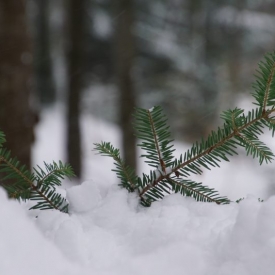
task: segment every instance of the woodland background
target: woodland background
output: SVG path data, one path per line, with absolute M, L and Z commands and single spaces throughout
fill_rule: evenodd
M 249 95 L 258 63 L 266 52 L 274 51 L 275 41 L 275 6 L 273 0 L 233 0 L 229 1 L 219 0 L 115 0 L 0 0 L 0 127 L 6 134 L 8 141 L 6 145 L 20 161 L 28 166 L 32 166 L 31 149 L 35 140 L 34 129 L 39 122 L 39 112 L 57 102 L 64 104 L 66 112 L 67 160 L 73 167 L 77 175 L 81 180 L 81 129 L 80 122 L 81 114 L 88 114 L 118 124 L 122 131 L 122 146 L 126 163 L 136 167 L 135 139 L 132 128 L 132 115 L 134 106 L 149 108 L 155 105 L 161 105 L 168 116 L 173 135 L 176 139 L 192 142 L 204 136 L 219 124 L 219 115 L 222 110 L 237 107 L 240 97 Z

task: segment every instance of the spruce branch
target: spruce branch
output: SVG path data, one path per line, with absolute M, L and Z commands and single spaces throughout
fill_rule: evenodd
M 42 184 L 50 186 L 61 186 L 61 179 L 62 181 L 65 177 L 72 178 L 74 175 L 74 173 L 71 166 L 67 163 L 63 164 L 60 160 L 59 163 L 53 162 L 53 164 L 48 164 L 44 162 L 44 165 L 46 169 L 46 171 L 45 171 L 39 166 L 36 167 L 38 168 L 33 168 L 35 172 L 36 177 L 37 187 L 40 187 Z
M 136 130 L 136 136 L 143 142 L 137 145 L 148 153 L 140 156 L 149 159 L 145 162 L 151 166 L 158 169 L 164 173 L 166 173 L 166 167 L 170 166 L 173 158 L 173 146 L 171 143 L 169 128 L 166 123 L 167 121 L 166 117 L 162 113 L 162 109 L 160 106 L 156 106 L 149 110 L 138 108 L 137 107 L 134 115 L 135 119 L 135 123 L 134 127 Z
M 0 173 L 2 177 L 1 180 L 3 182 L 3 186 L 8 192 L 8 193 L 12 198 L 25 200 L 29 198 L 30 194 L 30 189 L 35 179 L 34 174 L 30 173 L 26 166 L 20 164 L 20 162 L 15 158 L 11 158 L 11 152 L 4 148 L 0 148 Z
M 258 157 L 259 159 L 260 164 L 262 164 L 265 159 L 266 163 L 271 162 L 272 162 L 274 155 L 266 145 L 256 138 L 243 135 L 239 134 L 240 135 L 236 135 L 236 139 L 239 139 L 240 141 L 240 145 L 244 146 L 247 152 L 247 155 L 251 154 L 254 157 L 252 158 Z
M 275 70 L 275 52 L 271 53 L 269 53 L 265 55 L 264 60 L 259 63 L 259 69 L 257 72 L 256 79 L 256 83 L 254 83 L 253 88 L 255 89 L 255 93 L 252 94 L 256 100 L 257 101 L 256 105 L 260 106 L 262 108 L 263 112 L 265 112 L 267 107 L 273 107 L 274 109 L 275 101 L 275 80 L 274 76 Z
M 65 198 L 64 198 L 59 194 L 57 193 L 55 188 L 45 185 L 43 185 L 39 188 L 35 186 L 32 186 L 32 192 L 29 200 L 38 201 L 37 204 L 30 208 L 30 210 L 35 209 L 45 210 L 50 209 L 55 209 L 65 213 L 68 213 L 68 204 Z
M 212 188 L 207 187 L 202 185 L 202 183 L 198 183 L 193 181 L 187 180 L 182 180 L 180 181 L 169 178 L 169 182 L 172 186 L 172 190 L 176 193 L 180 193 L 185 196 L 189 196 L 194 197 L 197 201 L 208 202 L 214 202 L 217 204 L 226 204 L 230 203 L 230 200 L 225 197 L 221 197 L 219 196 L 217 191 Z
M 15 158 L 11 158 L 11 152 L 4 148 L 0 148 L 0 172 L 2 176 L 3 186 L 7 191 L 10 197 L 20 200 L 26 201 L 27 200 L 34 200 L 38 203 L 29 209 L 54 209 L 59 210 L 62 212 L 68 212 L 68 205 L 65 198 L 58 194 L 55 187 L 61 185 L 61 181 L 65 176 L 71 178 L 74 174 L 69 164 L 63 164 L 62 162 L 50 164 L 44 163 L 46 170 L 45 172 L 41 167 L 34 168 L 34 173 L 31 172 Z
M 35 174 L 35 178 L 36 182 L 32 187 L 32 191 L 30 200 L 40 201 L 36 205 L 29 209 L 39 209 L 43 210 L 48 209 L 57 209 L 63 212 L 68 213 L 68 204 L 66 201 L 66 199 L 56 192 L 56 186 L 61 186 L 61 180 L 66 177 L 70 178 L 74 176 L 74 173 L 71 166 L 68 164 L 63 164 L 60 160 L 59 163 L 53 162 L 53 164 L 48 164 L 44 162 L 46 170 L 45 172 L 40 166 L 36 166 L 39 168 L 34 168 Z
M 203 140 L 200 144 L 195 144 L 185 155 L 184 160 L 180 159 L 179 164 L 172 169 L 172 173 L 180 170 L 183 175 L 187 175 L 191 172 L 196 174 L 201 172 L 200 165 L 210 169 L 207 163 L 211 162 L 213 166 L 218 166 L 218 163 L 213 162 L 212 159 L 219 161 L 222 159 L 228 161 L 226 154 L 230 155 L 238 153 L 234 150 L 239 146 L 244 147 L 248 153 L 252 153 L 252 155 L 259 157 L 260 164 L 264 161 L 269 162 L 274 158 L 274 154 L 270 150 L 270 149 L 256 139 L 255 138 L 256 131 L 261 131 L 259 125 L 264 125 L 263 120 L 268 116 L 275 111 L 274 109 L 262 114 L 252 120 L 248 120 L 249 116 L 238 121 L 240 125 L 238 127 L 234 124 L 224 124 L 224 128 L 218 128 L 218 132 L 212 132 L 205 143 Z M 242 142 L 244 137 L 240 143 L 240 133 L 246 133 L 246 142 Z
M 221 117 L 224 122 L 223 126 L 218 128 L 217 131 L 212 131 L 207 138 L 193 144 L 193 146 L 178 158 L 173 158 L 173 146 L 171 143 L 169 128 L 166 124 L 167 120 L 163 114 L 161 107 L 157 106 L 148 110 L 137 108 L 135 113 L 136 123 L 135 128 L 137 132 L 137 137 L 142 141 L 137 145 L 147 152 L 140 156 L 146 158 L 146 163 L 155 168 L 149 175 L 142 174 L 142 177 L 137 177 L 133 185 L 137 187 L 142 204 L 148 206 L 154 201 L 162 199 L 165 195 L 176 192 L 180 193 L 185 196 L 191 196 L 200 201 L 210 201 L 219 204 L 229 203 L 230 202 L 227 198 L 219 196 L 215 190 L 201 184 L 188 179 L 191 174 L 201 174 L 204 169 L 210 169 L 214 167 L 219 167 L 220 161 L 229 161 L 230 156 L 238 154 L 237 148 L 242 147 L 246 150 L 247 154 L 258 158 L 260 165 L 265 161 L 267 163 L 271 162 L 275 156 L 270 149 L 260 140 L 259 136 L 264 133 L 264 128 L 268 127 L 274 137 L 275 127 L 275 52 L 266 56 L 264 61 L 260 63 L 256 84 L 254 84 L 255 92 L 253 96 L 256 100 L 257 108 L 250 111 L 245 114 L 244 110 L 237 108 L 223 112 Z M 104 151 L 97 146 L 97 150 L 104 154 L 114 158 L 117 156 L 109 152 Z M 117 173 L 123 182 L 128 182 L 127 178 L 121 173 Z M 125 166 L 119 156 L 118 161 Z M 124 169 L 120 168 L 117 172 Z
M 119 149 L 114 148 L 109 142 L 102 142 L 101 144 L 97 143 L 93 144 L 96 145 L 94 149 L 98 151 L 102 156 L 108 156 L 112 158 L 113 158 L 116 169 L 112 169 L 117 175 L 118 178 L 122 180 L 120 185 L 125 188 L 130 192 L 132 192 L 137 188 L 136 184 L 137 180 L 134 169 L 126 165 L 124 161 L 123 162 L 121 158 Z
M 2 144 L 6 142 L 4 133 L 0 130 L 0 148 L 4 145 Z

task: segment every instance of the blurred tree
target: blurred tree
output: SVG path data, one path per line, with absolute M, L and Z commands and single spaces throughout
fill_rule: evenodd
M 228 76 L 230 92 L 224 94 L 221 100 L 221 109 L 225 109 L 233 106 L 236 99 L 236 95 L 242 90 L 241 80 L 241 76 L 242 72 L 241 72 L 243 60 L 243 54 L 242 50 L 243 46 L 243 38 L 245 34 L 244 30 L 239 26 L 225 26 L 223 29 L 226 34 L 225 39 L 226 42 L 224 47 L 226 50 L 226 55 L 227 61 L 226 59 L 228 70 Z M 239 14 L 243 11 L 247 4 L 245 0 L 241 1 L 235 0 L 231 0 L 237 12 L 233 15 L 233 21 L 237 22 Z
M 13 155 L 18 157 L 19 160 L 29 168 L 31 167 L 31 145 L 34 140 L 33 128 L 36 121 L 36 117 L 30 107 L 30 88 L 32 73 L 32 59 L 31 42 L 26 13 L 26 0 L 0 0 L 0 90 L 0 128 L 5 132 L 7 139 L 6 147 L 10 148 Z
M 217 40 L 217 28 L 213 19 L 216 13 L 218 6 L 217 0 L 209 0 L 205 1 L 202 1 L 202 5 L 204 17 L 204 21 L 200 29 L 203 40 L 202 60 L 202 64 L 204 67 L 204 71 L 202 75 L 200 86 L 200 96 L 202 100 L 200 108 L 197 109 L 200 123 L 199 122 L 201 134 L 195 136 L 195 140 L 199 139 L 202 136 L 207 136 L 217 122 L 218 114 L 218 96 L 219 94 L 216 76 L 216 70 L 218 63 L 220 53 Z M 198 121 L 197 119 L 193 119 L 192 122 Z
M 113 13 L 111 0 L 99 1 L 90 0 L 88 5 L 89 11 L 88 15 L 89 19 L 90 30 L 88 33 L 87 42 L 88 46 L 86 49 L 87 58 L 85 63 L 85 69 L 90 73 L 88 78 L 91 83 L 98 82 L 108 83 L 113 80 L 114 73 L 113 58 L 113 53 L 112 28 L 113 26 L 110 25 L 111 17 L 112 13 Z
M 257 61 L 264 52 L 272 49 L 274 42 L 274 27 L 270 1 L 263 1 L 257 2 L 250 0 L 241 1 L 235 0 L 226 1 L 210 0 L 142 0 L 134 1 L 134 8 L 135 19 L 131 26 L 125 24 L 128 10 L 123 1 L 115 1 L 109 0 L 99 1 L 89 0 L 94 3 L 90 17 L 93 22 L 90 34 L 86 69 L 91 73 L 87 79 L 92 86 L 96 82 L 103 86 L 112 84 L 114 74 L 121 77 L 123 59 L 119 55 L 130 56 L 131 49 L 123 37 L 123 32 L 118 31 L 119 24 L 124 24 L 124 29 L 132 28 L 135 40 L 135 69 L 131 71 L 135 78 L 135 86 L 140 88 L 137 94 L 139 106 L 149 108 L 154 105 L 162 105 L 167 113 L 171 122 L 171 129 L 178 138 L 194 141 L 207 134 L 214 124 L 219 123 L 218 115 L 221 109 L 234 107 L 235 95 L 232 91 L 244 91 L 250 87 L 251 77 Z M 103 89 L 101 100 L 97 97 L 88 107 L 90 112 L 96 115 L 103 115 L 97 106 L 108 106 L 108 112 L 104 112 L 104 118 L 117 122 L 113 104 L 114 100 L 108 100 L 109 96 L 107 89 Z M 121 45 L 116 47 L 120 52 L 115 59 L 116 67 L 112 65 L 110 50 L 113 46 L 110 33 L 115 25 L 117 41 Z M 110 15 L 110 7 L 112 3 L 117 6 L 114 12 Z M 114 92 L 111 98 L 117 98 L 118 94 Z M 127 1 L 127 5 L 131 5 L 131 1 Z
M 69 22 L 69 40 L 68 63 L 68 77 L 69 81 L 67 107 L 68 105 L 67 120 L 67 147 L 68 161 L 72 166 L 77 177 L 81 178 L 81 135 L 79 119 L 80 113 L 80 101 L 83 82 L 83 60 L 85 19 L 85 0 L 70 0 L 68 4 L 69 14 L 68 12 Z
M 133 0 L 118 0 L 114 2 L 115 42 L 114 44 L 115 48 L 115 69 L 118 91 L 119 89 L 119 121 L 122 131 L 122 142 L 123 154 L 125 162 L 132 167 L 136 169 L 136 137 L 135 139 L 132 123 L 132 117 L 136 103 L 133 78 L 134 72 L 134 61 L 135 49 L 133 31 Z
M 37 13 L 34 19 L 35 27 L 34 34 L 35 32 L 35 63 L 36 83 L 37 87 L 36 87 L 40 100 L 44 104 L 53 104 L 56 98 L 55 86 L 53 76 L 53 71 L 51 55 L 50 31 L 49 22 L 50 18 L 49 9 L 49 5 L 51 1 L 37 0 L 34 2 L 37 6 Z

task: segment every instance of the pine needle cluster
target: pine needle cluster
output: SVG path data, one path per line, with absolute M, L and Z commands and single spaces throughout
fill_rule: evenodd
M 68 211 L 68 204 L 65 198 L 64 198 L 57 192 L 56 187 L 61 186 L 61 180 L 65 177 L 71 177 L 75 175 L 70 165 L 64 164 L 60 161 L 59 163 L 54 162 L 51 164 L 44 163 L 45 168 L 43 169 L 39 166 L 33 168 L 33 172 L 31 172 L 15 158 L 11 158 L 11 152 L 2 146 L 5 141 L 4 133 L 0 130 L 0 180 L 1 184 L 8 193 L 9 197 L 19 200 L 25 201 L 28 200 L 36 201 L 36 204 L 29 209 L 38 209 L 42 210 L 49 209 L 55 209 L 67 213 Z
M 260 62 L 255 84 L 253 85 L 255 92 L 252 94 L 255 100 L 256 108 L 246 113 L 243 109 L 237 108 L 223 112 L 220 116 L 224 122 L 222 127 L 219 127 L 216 131 L 212 131 L 207 138 L 193 144 L 193 146 L 178 158 L 173 157 L 174 150 L 166 118 L 159 105 L 148 110 L 137 108 L 134 115 L 136 135 L 140 141 L 139 145 L 145 153 L 140 156 L 146 159 L 145 161 L 152 169 L 149 174 L 144 174 L 140 177 L 136 175 L 134 169 L 130 167 L 121 159 L 119 150 L 115 148 L 108 142 L 95 143 L 95 148 L 100 154 L 113 158 L 116 169 L 113 170 L 121 181 L 120 185 L 125 188 L 130 192 L 136 192 L 140 198 L 141 204 L 145 206 L 150 206 L 152 202 L 162 199 L 165 196 L 172 193 L 179 193 L 185 196 L 190 196 L 199 201 L 210 202 L 214 202 L 218 204 L 226 204 L 230 202 L 228 198 L 220 196 L 217 191 L 202 184 L 189 179 L 192 174 L 201 174 L 205 168 L 210 170 L 213 167 L 219 167 L 220 161 L 229 161 L 230 156 L 238 154 L 236 149 L 241 146 L 246 150 L 247 154 L 254 158 L 258 158 L 260 165 L 264 162 L 269 163 L 274 159 L 274 154 L 259 138 L 265 128 L 271 130 L 272 136 L 274 136 L 275 126 L 275 53 L 266 54 L 264 61 Z

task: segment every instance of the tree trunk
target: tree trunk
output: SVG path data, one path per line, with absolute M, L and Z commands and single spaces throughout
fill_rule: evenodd
M 70 0 L 69 5 L 69 32 L 70 36 L 69 40 L 70 46 L 68 57 L 68 66 L 69 64 L 68 73 L 69 84 L 68 91 L 68 100 L 67 129 L 67 138 L 68 136 L 67 145 L 68 161 L 73 168 L 77 177 L 80 178 L 81 176 L 81 137 L 79 120 L 80 112 L 79 107 L 81 95 L 82 85 L 83 61 L 83 52 L 84 26 L 85 4 L 85 0 Z
M 129 0 L 116 0 L 114 6 L 115 4 L 114 22 L 115 20 L 115 64 L 117 83 L 119 94 L 119 108 L 120 114 L 119 119 L 122 132 L 122 139 L 123 157 L 126 163 L 136 169 L 136 140 L 132 125 L 132 116 L 134 111 L 135 101 L 135 94 L 133 80 L 133 66 L 135 50 L 134 43 L 134 39 L 132 31 L 133 27 L 133 1 Z
M 40 100 L 43 104 L 50 104 L 54 103 L 56 98 L 54 81 L 53 76 L 53 72 L 51 54 L 50 36 L 49 15 L 49 0 L 36 0 L 37 8 L 38 12 L 34 21 L 36 25 L 35 34 L 36 38 L 35 55 L 35 64 L 36 76 L 37 82 L 36 80 L 37 89 Z
M 32 57 L 30 37 L 26 15 L 26 0 L 0 0 L 0 90 L 0 127 L 6 135 L 7 142 L 4 146 L 8 148 L 12 151 L 12 155 L 16 157 L 30 169 L 31 163 L 31 145 L 34 139 L 33 128 L 35 121 L 34 113 L 31 111 L 29 102 L 30 98 L 30 86 L 32 74 Z
M 195 74 L 195 79 L 200 80 L 195 83 L 198 91 L 196 95 L 196 100 L 185 106 L 186 110 L 186 116 L 185 114 L 186 123 L 183 129 L 184 131 L 184 137 L 186 141 L 192 143 L 201 138 L 208 136 L 209 132 L 217 122 L 217 114 L 218 106 L 217 102 L 218 96 L 218 90 L 215 72 L 218 52 L 215 39 L 215 27 L 212 19 L 216 7 L 215 1 L 211 0 L 188 0 L 189 16 L 189 24 L 188 26 L 190 43 L 194 46 L 194 60 L 196 60 L 199 50 L 200 52 L 200 62 L 203 63 L 197 66 L 201 76 L 202 72 L 201 67 L 204 67 L 203 77 Z M 199 37 L 203 40 L 199 48 L 194 45 L 194 41 L 197 41 L 197 37 Z M 203 23 L 201 22 L 203 17 Z

